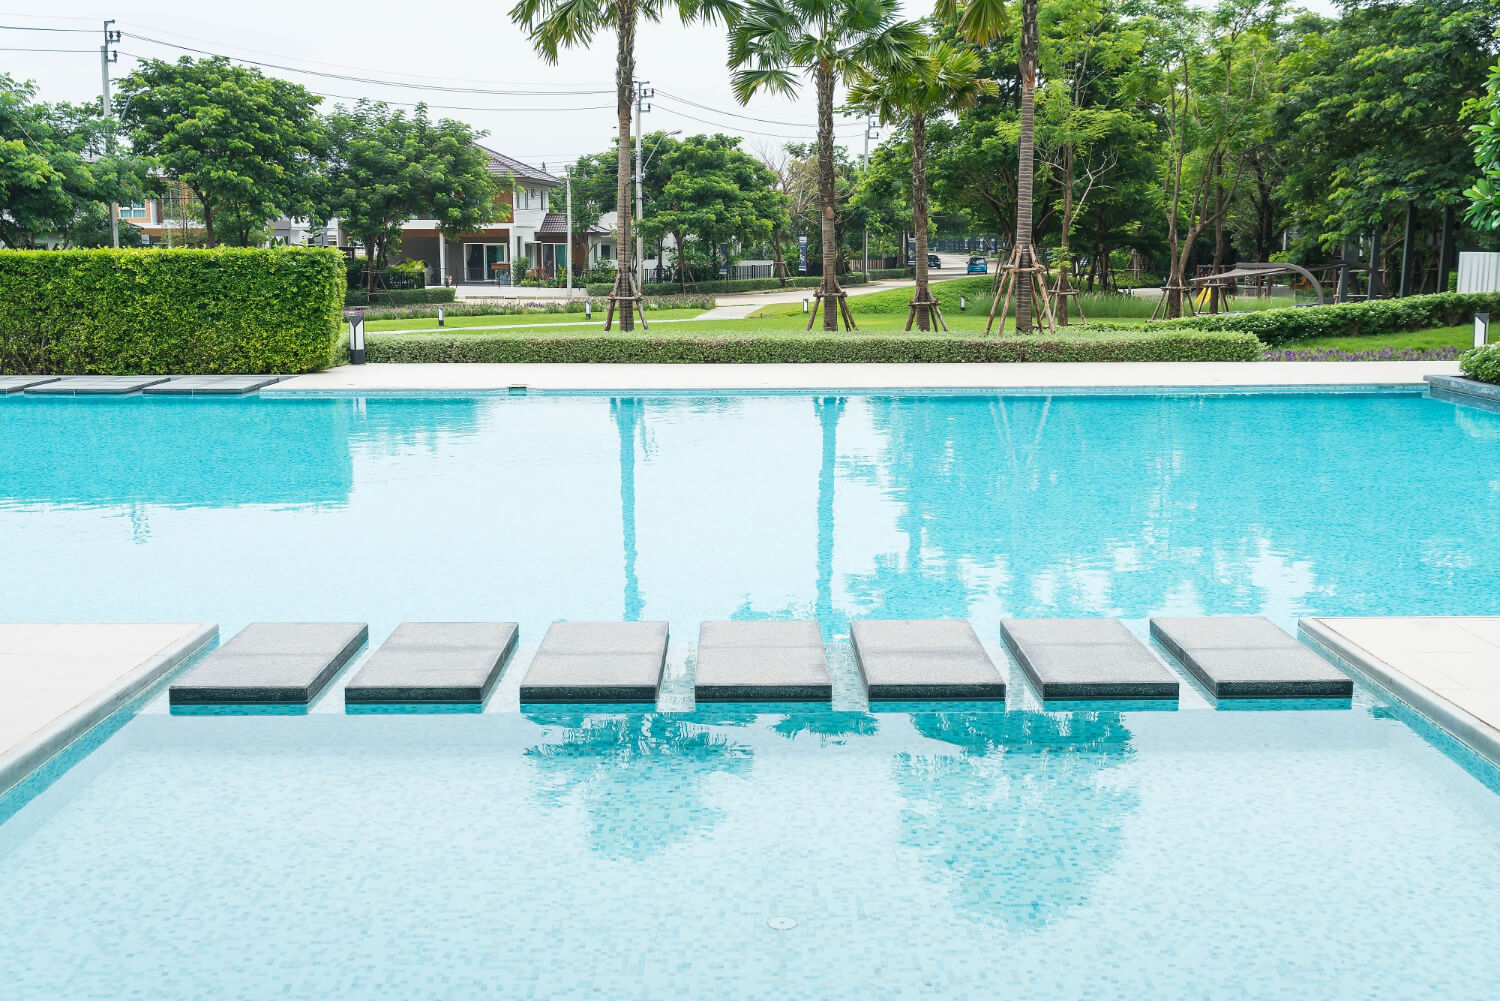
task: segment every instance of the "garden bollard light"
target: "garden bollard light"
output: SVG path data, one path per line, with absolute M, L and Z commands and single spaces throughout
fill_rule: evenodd
M 1476 312 L 1474 319 L 1474 344 L 1476 348 L 1485 346 L 1488 338 L 1489 312 Z
M 442 328 L 445 324 L 445 314 L 443 306 L 439 305 L 437 311 L 437 325 Z
M 966 296 L 961 294 L 960 299 L 960 311 L 962 312 L 966 310 Z
M 587 300 L 585 302 L 585 311 L 586 319 L 591 319 L 592 315 L 591 302 Z
M 806 297 L 802 300 L 803 310 L 804 313 L 808 313 L 809 309 L 809 301 Z
M 349 334 L 350 359 L 352 364 L 365 364 L 365 348 L 364 312 L 359 309 L 348 314 L 350 327 Z

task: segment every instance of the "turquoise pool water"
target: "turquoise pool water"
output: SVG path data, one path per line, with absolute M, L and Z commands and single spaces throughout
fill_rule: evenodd
M 835 710 L 730 706 L 684 712 L 516 711 L 509 674 L 481 715 L 346 715 L 336 688 L 305 717 L 171 716 L 157 693 L 56 779 L 0 801 L 0 997 L 10 999 L 264 997 L 412 998 L 1254 998 L 1491 998 L 1500 975 L 1489 941 L 1500 881 L 1500 778 L 1363 685 L 1350 706 L 1218 712 L 1188 688 L 1178 708 L 1043 712 L 1013 671 L 1007 708 L 949 704 L 868 712 L 836 654 Z M 668 618 L 675 638 L 665 710 L 685 706 L 684 649 L 702 618 L 817 615 L 836 652 L 851 616 L 967 616 L 993 646 L 1001 615 L 1116 614 L 1262 612 L 1289 626 L 1300 614 L 1500 613 L 1500 415 L 1408 395 L 1335 396 L 1009 397 L 475 397 L 202 401 L 0 400 L 0 606 L 6 619 L 212 619 L 228 633 L 256 618 L 362 618 L 376 643 L 402 618 L 516 618 L 532 644 L 554 617 Z

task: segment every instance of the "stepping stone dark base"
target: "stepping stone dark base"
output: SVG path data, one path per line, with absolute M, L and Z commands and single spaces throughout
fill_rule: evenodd
M 28 388 L 25 393 L 48 395 L 122 395 L 132 393 L 167 381 L 169 376 L 124 376 L 98 375 L 64 377 Z
M 55 376 L 24 376 L 6 375 L 0 377 L 0 395 L 6 395 L 20 393 L 29 388 L 57 381 L 59 377 Z
M 1176 700 L 1179 695 L 1179 682 L 1159 660 L 1116 619 L 1103 618 L 1005 619 L 1001 626 L 1003 642 L 1044 701 L 1155 699 Z
M 831 700 L 831 683 L 818 624 L 813 621 L 720 621 L 701 623 L 695 684 L 695 699 L 700 702 L 799 701 Z
M 143 389 L 143 395 L 201 395 L 218 396 L 247 394 L 280 381 L 281 376 L 249 375 L 209 375 L 177 377 Z
M 517 644 L 518 628 L 516 623 L 407 622 L 400 625 L 344 687 L 345 703 L 423 703 L 480 704 L 487 698 Z
M 1352 698 L 1353 684 L 1349 677 L 1262 616 L 1237 617 L 1152 618 L 1150 624 L 1151 634 L 1217 699 L 1275 699 Z
M 170 705 L 303 704 L 311 702 L 346 663 L 366 644 L 368 631 L 365 623 L 253 623 L 186 672 L 169 690 Z
M 568 703 L 654 703 L 664 667 L 669 634 L 666 622 L 559 622 L 551 624 L 520 685 L 520 701 L 524 704 Z
M 884 700 L 912 701 L 933 700 L 1004 700 L 1006 684 L 967 620 L 859 620 L 850 623 L 851 644 L 871 701 Z

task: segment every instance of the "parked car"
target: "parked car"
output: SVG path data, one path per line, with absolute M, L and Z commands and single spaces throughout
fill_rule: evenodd
M 941 269 L 941 264 L 938 254 L 930 253 L 927 255 L 928 265 L 929 269 Z M 908 256 L 907 267 L 915 267 L 915 257 Z
M 974 255 L 969 258 L 966 273 L 971 274 L 988 274 L 987 257 L 980 255 Z

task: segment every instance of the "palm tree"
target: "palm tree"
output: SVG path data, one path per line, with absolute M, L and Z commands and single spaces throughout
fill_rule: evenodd
M 842 293 L 837 280 L 836 197 L 833 130 L 833 107 L 837 83 L 864 71 L 873 74 L 902 72 L 910 65 L 923 37 L 914 24 L 900 20 L 898 0 L 747 0 L 729 34 L 729 58 L 734 92 L 741 105 L 762 90 L 793 97 L 799 90 L 798 69 L 814 80 L 817 98 L 817 138 L 823 277 L 818 290 L 824 305 L 823 330 L 836 332 Z
M 1018 332 L 1029 332 L 1033 323 L 1032 286 L 1030 268 L 1034 266 L 1031 256 L 1033 215 L 1034 141 L 1034 113 L 1039 41 L 1038 0 L 1020 0 L 1021 18 L 1020 61 L 1021 104 L 1018 150 L 1016 246 L 1019 252 L 1018 263 L 1021 269 L 1014 284 L 1017 298 L 1016 327 Z M 1005 0 L 937 0 L 936 16 L 955 25 L 960 36 L 978 45 L 990 44 L 1009 27 Z
M 589 45 L 596 34 L 613 24 L 617 39 L 616 85 L 618 130 L 617 147 L 617 216 L 619 220 L 617 275 L 612 298 L 633 300 L 638 293 L 634 278 L 631 194 L 632 162 L 630 136 L 634 95 L 634 49 L 636 26 L 641 18 L 657 23 L 668 9 L 676 8 L 683 22 L 723 20 L 730 24 L 738 7 L 736 0 L 519 0 L 509 13 L 512 21 L 525 28 L 536 51 L 549 63 L 557 63 L 561 49 Z M 634 329 L 630 301 L 621 312 L 621 331 Z
M 925 162 L 926 148 L 925 129 L 929 117 L 971 106 L 979 97 L 996 89 L 993 81 L 978 78 L 979 58 L 975 49 L 930 38 L 908 71 L 896 74 L 860 74 L 850 92 L 851 103 L 869 108 L 885 124 L 903 124 L 909 126 L 912 143 L 913 227 L 916 242 L 914 296 L 910 306 L 918 330 L 929 330 L 931 323 L 931 297 L 928 280 L 927 234 L 928 230 L 928 195 Z

